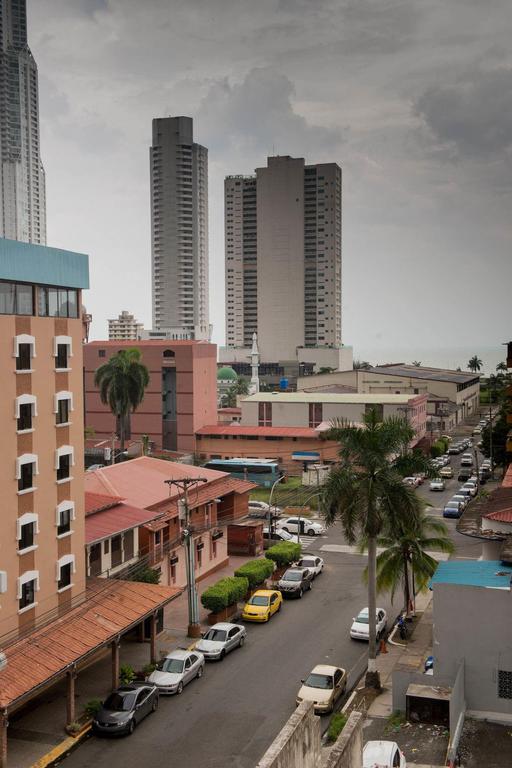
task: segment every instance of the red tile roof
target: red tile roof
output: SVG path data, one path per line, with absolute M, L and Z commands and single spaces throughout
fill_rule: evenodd
M 109 508 L 86 516 L 85 525 L 85 543 L 90 544 L 120 533 L 143 525 L 156 518 L 158 516 L 154 512 L 133 507 L 124 503 L 118 503 L 113 508 Z
M 88 342 L 85 346 L 88 347 L 94 346 L 103 348 L 110 347 L 121 347 L 138 348 L 146 346 L 159 346 L 169 348 L 176 346 L 189 346 L 201 344 L 209 344 L 211 343 L 203 340 L 181 340 L 159 339 L 154 339 L 152 340 L 96 340 Z
M 502 487 L 507 488 L 512 488 L 512 464 L 510 464 L 506 472 L 502 483 Z
M 495 521 L 508 523 L 512 523 L 512 507 L 511 509 L 492 512 L 483 515 L 486 519 Z
M 241 407 L 221 407 L 223 408 L 218 408 L 218 413 L 230 413 L 241 414 Z
M 123 500 L 121 497 L 85 491 L 85 514 L 88 515 L 115 507 L 117 505 Z
M 105 645 L 178 596 L 182 590 L 166 586 L 127 581 L 94 579 L 88 583 L 87 596 L 83 603 L 56 620 L 3 649 L 7 658 L 7 665 L 0 673 L 0 708 L 4 709 L 31 698 L 35 693 L 37 688 L 61 677 L 72 664 L 79 664 L 93 651 Z
M 275 436 L 287 437 L 310 438 L 319 438 L 318 432 L 315 428 L 297 427 L 285 427 L 273 426 L 269 427 L 257 426 L 245 426 L 238 424 L 230 424 L 228 425 L 215 425 L 202 427 L 196 431 L 196 435 L 217 435 L 256 436 L 260 437 Z

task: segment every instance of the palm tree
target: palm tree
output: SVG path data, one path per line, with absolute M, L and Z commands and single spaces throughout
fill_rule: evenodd
M 355 370 L 359 369 L 364 370 L 368 370 L 372 368 L 372 364 L 367 361 L 357 359 L 353 361 L 353 369 Z
M 499 372 L 505 372 L 508 370 L 507 365 L 505 362 L 499 362 L 496 367 L 496 371 Z
M 382 535 L 377 540 L 378 546 L 384 549 L 376 558 L 376 579 L 377 593 L 390 591 L 392 602 L 399 585 L 403 587 L 405 612 L 409 612 L 414 594 L 411 596 L 411 576 L 414 584 L 414 591 L 424 592 L 439 563 L 428 551 L 451 553 L 455 550 L 453 543 L 448 537 L 448 529 L 440 519 L 426 514 L 423 509 L 416 518 L 402 517 L 395 528 L 386 525 Z
M 380 688 L 380 680 L 376 665 L 376 556 L 377 539 L 384 529 L 396 530 L 403 515 L 415 519 L 421 513 L 421 502 L 413 489 L 403 484 L 403 476 L 393 463 L 395 457 L 404 454 L 414 435 L 414 431 L 405 419 L 392 417 L 379 421 L 376 410 L 371 408 L 364 418 L 364 427 L 335 424 L 326 433 L 326 438 L 337 440 L 340 444 L 340 464 L 330 473 L 322 490 L 321 505 L 328 525 L 339 518 L 348 544 L 354 544 L 358 540 L 367 542 L 368 552 L 368 587 L 369 637 L 367 686 Z
M 415 361 L 412 361 L 411 365 L 418 367 L 421 367 L 421 361 L 413 360 Z
M 109 361 L 98 368 L 95 374 L 94 381 L 99 390 L 102 403 L 109 406 L 111 411 L 116 418 L 120 441 L 120 449 L 124 452 L 126 427 L 130 412 L 135 410 L 143 401 L 145 390 L 149 382 L 148 368 L 141 362 L 141 353 L 139 349 L 130 348 L 121 350 L 109 359 Z
M 236 407 L 237 403 L 237 395 L 247 395 L 249 391 L 249 385 L 248 380 L 242 377 L 238 377 L 233 383 L 226 394 L 223 398 L 223 407 Z
M 476 355 L 474 355 L 468 362 L 468 367 L 470 371 L 477 373 L 475 372 L 480 371 L 483 364 L 482 360 Z

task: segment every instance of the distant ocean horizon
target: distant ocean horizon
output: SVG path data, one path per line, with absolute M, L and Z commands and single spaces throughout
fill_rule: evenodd
M 403 363 L 410 364 L 414 361 L 420 361 L 423 366 L 427 366 L 450 369 L 454 370 L 459 367 L 464 371 L 468 370 L 468 361 L 475 355 L 482 360 L 482 367 L 479 374 L 489 375 L 496 372 L 496 366 L 501 362 L 506 360 L 506 347 L 501 345 L 493 347 L 476 346 L 471 347 L 421 348 L 417 347 L 373 347 L 362 345 L 358 345 L 353 348 L 354 360 L 367 361 L 374 365 L 389 363 Z

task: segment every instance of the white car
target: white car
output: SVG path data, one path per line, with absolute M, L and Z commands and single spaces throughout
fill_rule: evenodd
M 473 497 L 477 495 L 478 491 L 476 484 L 468 481 L 469 482 L 465 483 L 462 487 L 462 490 L 468 490 L 471 496 Z
M 395 742 L 387 741 L 369 741 L 364 745 L 363 752 L 363 768 L 406 768 L 406 762 L 405 757 Z
M 347 675 L 346 670 L 334 666 L 321 664 L 315 667 L 306 679 L 302 681 L 302 685 L 298 693 L 296 700 L 297 705 L 304 701 L 310 701 L 314 702 L 314 711 L 319 714 L 332 712 L 337 700 L 345 692 L 347 683 Z
M 473 465 L 473 458 L 471 454 L 467 453 L 466 453 L 461 456 L 460 466 L 463 467 L 463 466 L 472 467 Z
M 405 485 L 415 488 L 419 486 L 420 482 L 419 484 L 418 478 L 414 477 L 415 476 L 411 476 L 409 477 L 404 477 L 402 481 Z
M 285 531 L 291 533 L 298 533 L 300 534 L 314 536 L 323 534 L 326 530 L 325 526 L 317 522 L 312 521 L 307 518 L 289 517 L 279 521 L 278 524 L 279 530 Z
M 441 478 L 435 478 L 430 481 L 430 486 L 429 484 L 430 491 L 444 491 L 445 489 L 445 484 L 443 479 Z
M 449 479 L 453 478 L 454 474 L 453 470 L 450 466 L 446 466 L 442 468 L 441 467 L 439 474 L 440 478 Z
M 222 661 L 227 653 L 236 648 L 240 648 L 244 645 L 247 633 L 244 626 L 225 622 L 220 622 L 212 626 L 207 632 L 202 634 L 202 639 L 195 645 L 195 650 L 200 651 L 207 660 L 217 660 Z
M 149 676 L 147 680 L 157 686 L 161 694 L 181 694 L 185 685 L 194 679 L 202 677 L 205 665 L 205 659 L 202 653 L 195 651 L 190 651 L 183 649 L 176 649 L 170 653 L 158 663 L 157 667 Z
M 350 631 L 350 636 L 352 639 L 369 640 L 369 617 L 368 608 L 366 607 L 360 611 L 357 617 L 353 617 L 353 622 Z M 384 635 L 387 625 L 387 615 L 383 608 L 376 608 L 376 634 L 378 639 Z
M 297 543 L 301 543 L 299 535 L 293 535 L 283 529 L 280 529 L 276 527 L 273 532 L 272 536 L 272 540 L 279 541 L 291 541 Z M 263 527 L 263 539 L 268 541 L 269 537 L 269 531 L 268 527 Z
M 466 508 L 468 504 L 470 499 L 469 495 L 458 493 L 450 498 L 450 502 L 458 502 L 462 510 Z
M 296 567 L 301 568 L 306 568 L 313 573 L 313 577 L 315 578 L 323 571 L 324 565 L 324 561 L 322 558 L 315 555 L 309 555 L 304 552 L 301 558 L 296 565 Z

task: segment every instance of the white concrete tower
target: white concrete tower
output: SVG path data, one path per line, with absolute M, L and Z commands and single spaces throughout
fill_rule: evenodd
M 253 332 L 251 354 L 250 356 L 251 360 L 251 379 L 249 387 L 249 394 L 254 394 L 258 393 L 260 388 L 259 375 L 259 353 L 257 341 L 257 334 Z

